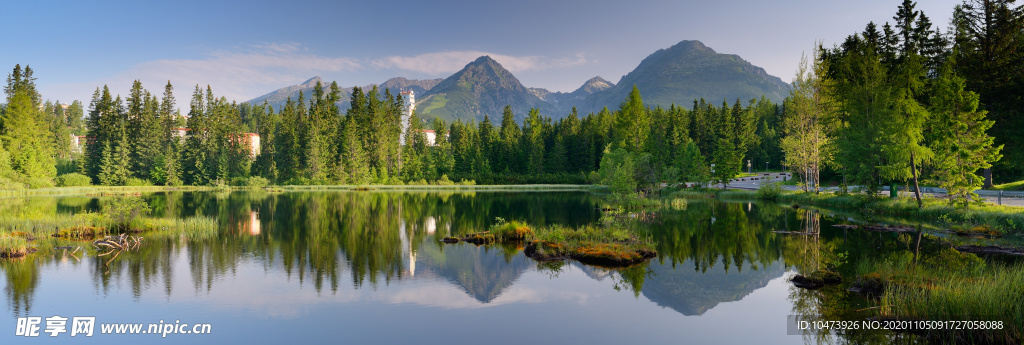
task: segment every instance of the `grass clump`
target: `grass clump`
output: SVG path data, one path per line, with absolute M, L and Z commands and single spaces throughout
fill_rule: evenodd
M 14 258 L 23 256 L 29 253 L 28 241 L 24 237 L 15 235 L 10 233 L 0 234 L 0 258 Z
M 139 231 L 156 231 L 160 233 L 184 236 L 191 240 L 200 240 L 214 238 L 218 235 L 218 221 L 215 217 L 199 216 L 184 218 L 148 218 L 141 221 Z
M 993 189 L 997 190 L 1012 191 L 1019 191 L 1024 190 L 1024 181 L 1015 181 L 1017 182 L 1004 183 L 1006 184 L 993 185 Z
M 55 181 L 57 187 L 82 187 L 91 185 L 91 179 L 87 176 L 81 174 L 75 173 L 69 173 L 58 176 Z

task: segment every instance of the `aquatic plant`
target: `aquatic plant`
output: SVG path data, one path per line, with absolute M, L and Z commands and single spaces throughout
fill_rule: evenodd
M 8 233 L 0 234 L 0 258 L 12 258 L 26 255 L 29 251 L 28 243 L 25 238 Z

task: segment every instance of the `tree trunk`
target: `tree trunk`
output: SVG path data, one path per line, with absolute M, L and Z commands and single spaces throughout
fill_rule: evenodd
M 915 191 L 915 196 L 920 210 L 923 207 L 920 188 L 919 189 L 918 177 L 916 169 L 916 163 L 914 157 L 914 153 L 912 150 L 910 153 L 910 160 Z

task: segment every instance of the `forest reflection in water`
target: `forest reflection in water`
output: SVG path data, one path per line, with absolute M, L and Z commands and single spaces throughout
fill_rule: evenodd
M 72 255 L 52 247 L 71 245 L 85 247 L 87 243 L 45 239 L 37 240 L 40 251 L 24 258 L 0 261 L 4 276 L 7 305 L 14 315 L 32 315 L 33 300 L 48 296 L 36 296 L 36 288 L 54 266 L 65 265 L 88 272 L 97 296 L 124 293 L 116 287 L 125 286 L 136 301 L 147 290 L 158 290 L 169 297 L 176 288 L 201 293 L 211 290 L 220 279 L 252 265 L 267 271 L 280 270 L 284 279 L 313 287 L 317 292 L 337 292 L 345 283 L 356 289 L 390 284 L 395 281 L 447 281 L 481 304 L 493 303 L 525 273 L 534 270 L 548 274 L 554 283 L 568 269 L 580 270 L 594 280 L 612 280 L 616 289 L 625 290 L 686 316 L 703 315 L 722 303 L 738 301 L 790 271 L 811 272 L 839 261 L 850 262 L 913 248 L 901 235 L 842 230 L 831 225 L 846 220 L 812 209 L 795 209 L 773 204 L 707 201 L 691 201 L 685 210 L 661 209 L 653 220 L 634 225 L 655 239 L 659 256 L 645 265 L 624 269 L 609 269 L 572 262 L 537 262 L 523 256 L 521 246 L 446 245 L 438 239 L 487 229 L 498 218 L 522 220 L 533 225 L 559 224 L 571 226 L 600 222 L 599 195 L 580 192 L 324 192 L 278 193 L 252 192 L 216 193 L 166 192 L 145 196 L 158 217 L 182 217 L 200 214 L 218 218 L 222 230 L 216 239 L 196 239 L 172 236 L 148 236 L 142 249 L 108 260 L 91 253 Z M 870 306 L 864 299 L 843 289 L 803 290 L 790 286 L 788 298 L 795 314 L 828 315 Z M 82 212 L 98 208 L 98 199 L 87 197 L 32 197 L 6 200 L 0 211 L 9 214 Z M 175 286 L 175 275 L 187 274 L 192 286 Z M 816 236 L 795 236 L 772 231 L 813 232 Z M 181 257 L 187 262 L 187 272 L 173 263 Z M 839 265 L 840 273 L 852 274 L 852 265 Z

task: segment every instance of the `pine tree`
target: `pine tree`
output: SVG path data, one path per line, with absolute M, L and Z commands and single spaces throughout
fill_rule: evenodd
M 528 115 L 524 122 L 523 133 L 524 155 L 526 159 L 526 173 L 535 175 L 544 173 L 544 158 L 545 148 L 543 126 L 543 121 L 539 113 L 539 109 L 534 108 L 530 110 Z
M 510 106 L 506 105 L 503 112 L 503 117 L 500 130 L 501 154 L 497 163 L 493 166 L 497 172 L 512 173 L 516 173 L 520 172 L 522 167 L 520 142 L 521 132 L 519 127 L 515 120 Z
M 56 172 L 53 149 L 53 141 L 51 134 L 39 113 L 39 107 L 35 105 L 29 95 L 32 90 L 18 89 L 17 83 L 12 87 L 14 93 L 10 98 L 6 108 L 0 118 L 0 138 L 11 155 L 11 166 L 14 171 L 28 178 L 51 180 L 56 176 Z
M 66 124 L 66 116 L 63 107 L 58 100 L 52 107 L 52 111 L 47 112 L 48 116 L 50 133 L 53 135 L 53 144 L 55 157 L 64 160 L 70 160 L 72 157 L 72 151 L 71 130 Z
M 727 113 L 721 116 L 722 122 L 719 127 L 721 129 L 712 158 L 714 165 L 712 175 L 715 184 L 722 184 L 723 188 L 727 189 L 729 183 L 740 171 L 740 161 L 742 158 L 740 151 L 736 148 L 737 135 L 743 135 L 732 130 L 736 127 L 734 117 Z M 727 103 L 723 103 L 723 110 L 728 111 Z
M 260 153 L 256 160 L 257 174 L 271 181 L 277 181 L 278 177 L 278 173 L 275 158 L 277 154 L 275 136 L 278 124 L 278 116 L 274 112 L 273 108 L 265 101 L 263 105 L 259 106 L 256 113 L 259 118 L 258 132 L 261 140 L 260 144 L 261 146 Z
M 358 185 L 370 183 L 370 168 L 367 156 L 363 149 L 355 119 L 351 116 L 346 118 L 341 148 L 340 152 L 342 171 L 343 183 L 354 184 Z
M 985 133 L 994 125 L 994 121 L 986 119 L 986 112 L 978 110 L 979 94 L 966 90 L 966 80 L 954 74 L 950 63 L 943 68 L 934 84 L 931 98 L 932 102 L 930 128 L 933 139 L 930 144 L 935 156 L 933 163 L 937 182 L 951 197 L 950 202 L 961 207 L 968 207 L 971 202 L 983 201 L 974 191 L 982 187 L 983 179 L 975 173 L 980 170 L 991 167 L 991 163 L 997 161 L 1001 158 L 1000 152 L 1004 146 L 994 146 L 994 138 Z
M 125 185 L 128 180 L 133 177 L 133 173 L 131 170 L 131 158 L 130 145 L 127 139 L 127 135 L 121 135 L 121 139 L 117 146 L 113 149 L 113 153 L 111 156 L 111 161 L 112 167 L 110 172 L 109 180 L 113 183 L 109 185 Z
M 163 149 L 168 150 L 174 140 L 178 140 L 175 136 L 176 130 L 174 129 L 178 127 L 177 118 L 175 111 L 175 98 L 173 95 L 173 87 L 169 80 L 165 86 L 163 96 L 160 102 L 159 117 L 161 119 L 163 134 L 162 139 Z
M 682 152 L 679 154 L 679 158 L 676 164 L 679 168 L 679 179 L 684 182 L 694 182 L 703 184 L 710 179 L 704 157 L 700 152 L 695 142 L 689 139 L 683 146 Z
M 101 185 L 108 186 L 119 185 L 114 170 L 115 169 L 112 148 L 109 141 L 105 141 L 102 146 L 100 146 L 99 150 L 101 158 L 99 164 L 98 174 L 97 178 Z
M 620 106 L 620 111 L 616 113 L 615 126 L 619 146 L 627 149 L 628 151 L 636 153 L 646 151 L 646 146 L 651 127 L 651 120 L 649 112 L 644 105 L 639 90 L 635 84 L 630 93 Z

